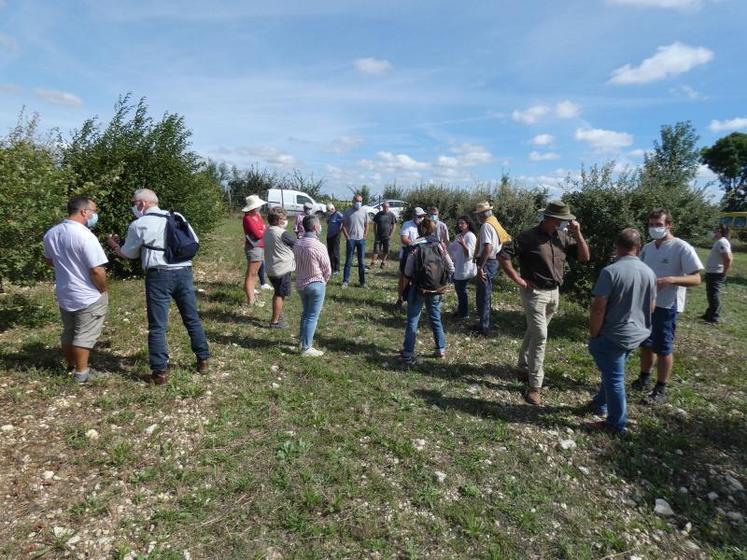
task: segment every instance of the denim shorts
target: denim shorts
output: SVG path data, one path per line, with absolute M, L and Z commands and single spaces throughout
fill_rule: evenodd
M 640 346 L 651 349 L 655 354 L 662 356 L 667 356 L 672 354 L 676 330 L 676 323 L 678 314 L 675 308 L 666 308 L 656 307 L 652 315 L 652 329 L 651 334 Z
M 264 260 L 264 247 L 251 247 L 245 244 L 245 254 L 248 262 L 260 262 Z

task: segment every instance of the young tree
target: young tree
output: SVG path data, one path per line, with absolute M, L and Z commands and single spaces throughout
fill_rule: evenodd
M 739 210 L 747 206 L 747 134 L 735 132 L 716 141 L 713 146 L 705 148 L 701 151 L 702 162 L 717 174 L 724 190 L 723 205 L 726 210 Z
M 665 190 L 687 188 L 695 177 L 699 168 L 700 154 L 696 146 L 699 137 L 690 121 L 679 122 L 674 125 L 665 125 L 661 127 L 660 140 L 654 141 L 653 151 L 649 152 L 645 156 L 641 181 L 644 186 Z

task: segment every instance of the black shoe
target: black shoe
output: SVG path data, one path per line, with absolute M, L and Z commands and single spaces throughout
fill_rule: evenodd
M 660 389 L 654 389 L 651 393 L 642 399 L 642 404 L 651 405 L 658 405 L 663 404 L 667 402 L 667 397 L 665 391 Z
M 637 379 L 631 383 L 631 389 L 638 391 L 643 391 L 647 389 L 651 384 L 651 376 L 638 375 L 640 376 Z

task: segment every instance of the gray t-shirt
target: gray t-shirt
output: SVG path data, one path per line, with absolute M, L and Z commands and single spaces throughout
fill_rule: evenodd
M 723 273 L 724 267 L 722 255 L 731 253 L 731 246 L 729 240 L 723 237 L 715 241 L 708 256 L 706 264 L 706 273 Z
M 354 208 L 349 208 L 344 212 L 343 221 L 348 233 L 349 239 L 354 240 L 359 240 L 364 239 L 365 228 L 369 221 L 369 216 L 365 209 L 362 208 L 357 210 Z
M 602 270 L 592 291 L 592 295 L 606 298 L 607 302 L 604 320 L 600 334 L 618 346 L 627 350 L 634 349 L 647 339 L 651 331 L 651 310 L 656 294 L 656 277 L 652 270 L 636 257 L 630 256 L 621 258 Z
M 674 237 L 662 243 L 657 248 L 655 240 L 648 243 L 641 250 L 640 259 L 653 270 L 657 278 L 672 276 L 680 276 L 690 274 L 702 270 L 703 266 L 694 248 L 682 239 Z M 668 309 L 676 308 L 677 313 L 684 311 L 686 295 L 686 288 L 682 286 L 670 285 L 662 289 L 657 293 L 656 302 L 657 307 Z

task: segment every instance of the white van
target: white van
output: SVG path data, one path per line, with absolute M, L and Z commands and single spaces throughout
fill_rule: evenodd
M 316 214 L 324 214 L 326 211 L 326 205 L 321 203 L 317 203 L 305 192 L 287 189 L 269 189 L 267 197 L 268 208 L 275 207 L 283 207 L 289 215 L 302 212 L 304 204 L 308 202 L 313 205 L 312 212 Z

